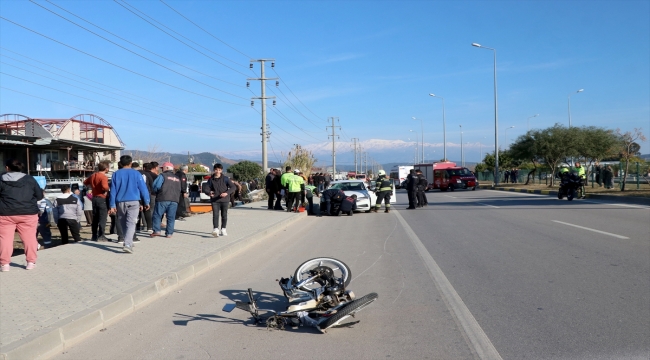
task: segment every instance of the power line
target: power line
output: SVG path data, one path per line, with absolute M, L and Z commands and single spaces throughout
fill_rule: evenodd
M 28 0 L 38 6 L 53 14 L 98 37 L 135 55 L 139 57 L 157 65 L 167 70 L 191 80 L 208 87 L 223 93 L 242 99 L 247 100 L 246 98 L 239 96 L 221 89 L 217 88 L 172 69 L 166 66 L 146 57 L 119 44 L 101 35 L 96 33 L 57 13 L 37 3 L 33 0 Z M 146 51 L 147 50 L 124 39 L 120 37 L 117 37 L 123 40 Z M 159 55 L 154 53 L 156 55 L 161 57 L 166 60 L 170 61 L 175 64 L 182 66 L 184 66 L 177 63 Z M 109 32 L 112 35 L 117 36 Z M 107 32 L 109 31 L 103 30 Z
M 27 93 L 0 85 L 0 89 L 3 89 L 42 100 L 77 109 L 81 110 L 108 118 L 118 119 L 133 123 L 144 125 L 150 128 L 152 127 L 151 124 L 144 123 L 128 119 L 107 114 L 99 113 L 92 110 L 87 109 L 76 106 L 63 103 L 53 100 L 45 98 L 35 95 Z M 180 132 L 192 134 L 192 135 L 211 136 L 217 137 L 219 135 L 207 134 L 204 132 L 192 132 L 178 129 L 170 128 L 159 126 L 155 126 L 154 129 L 162 129 L 171 130 L 175 132 Z
M 223 41 L 194 22 L 172 7 L 166 3 L 162 0 L 159 1 L 162 3 L 189 22 L 196 26 L 198 28 L 217 40 L 227 46 L 246 57 L 250 59 L 252 57 L 245 54 L 239 50 L 230 45 Z
M 280 97 L 277 98 L 284 103 L 291 109 L 307 120 L 312 124 L 317 127 L 320 128 L 321 125 L 319 125 L 315 123 L 301 112 L 298 109 L 284 93 L 279 87 L 277 87 L 278 91 L 282 94 L 282 96 L 290 103 L 288 104 Z M 267 86 L 267 87 L 270 91 L 276 95 L 277 95 L 273 90 L 272 88 Z
M 199 96 L 221 102 L 235 105 L 245 107 L 246 105 L 231 102 L 219 99 L 206 95 L 202 94 L 189 90 L 164 82 L 143 74 L 137 72 L 116 64 L 104 59 L 81 50 L 57 40 L 31 29 L 17 23 L 4 17 L 0 16 L 0 19 L 4 20 L 15 25 L 47 39 L 57 43 L 93 58 L 134 74 L 167 86 L 190 93 Z
M 124 102 L 128 104 L 143 108 L 148 110 L 157 112 L 162 113 L 166 113 L 166 112 L 144 106 L 140 104 L 130 102 L 110 96 L 79 86 L 75 84 L 72 84 L 56 79 L 34 72 L 22 68 L 2 61 L 0 63 L 14 67 L 22 70 L 29 73 L 33 74 L 55 81 L 92 93 L 108 98 L 115 100 Z M 177 116 L 194 122 L 198 122 L 203 124 L 212 125 L 212 122 L 201 121 L 181 116 Z M 19 79 L 27 81 L 27 80 L 5 73 L 6 75 L 18 78 Z M 235 132 L 246 133 L 241 131 L 232 131 Z M 85 85 L 89 85 L 82 82 L 81 83 Z M 124 96 L 122 95 L 116 95 L 119 96 Z M 106 90 L 98 89 L 104 91 Z
M 43 62 L 32 58 L 28 56 L 0 46 L 0 49 L 7 51 L 20 56 L 23 58 L 39 63 L 57 70 L 102 86 L 116 91 L 120 93 L 124 93 L 141 100 L 137 100 L 140 101 L 145 100 L 156 105 L 157 106 L 169 109 L 169 111 L 173 111 L 185 114 L 193 114 L 207 119 L 211 119 L 215 121 L 236 124 L 240 124 L 240 122 L 235 122 L 216 118 L 208 116 L 187 110 L 182 109 L 167 105 L 167 104 L 134 94 L 100 82 L 82 76 L 65 70 Z M 18 62 L 70 80 L 91 86 L 93 86 L 78 80 L 54 72 L 14 58 L 5 54 L 0 53 L 0 55 Z M 120 94 L 115 94 L 120 96 L 127 97 L 127 96 Z
M 201 54 L 225 67 L 238 73 L 242 75 L 247 76 L 247 75 L 221 62 L 206 54 L 191 46 L 185 42 L 179 39 L 143 17 L 116 0 L 113 1 L 144 21 L 148 23 L 166 34 L 190 48 Z M 162 24 L 150 16 L 146 14 L 140 10 L 129 4 L 125 1 L 123 1 L 127 6 L 131 8 L 155 22 L 175 33 L 193 43 L 211 52 L 212 51 L 202 46 Z M 221 57 L 223 56 L 216 54 Z
M 193 71 L 204 76 L 211 78 L 224 83 L 243 88 L 244 86 L 221 79 L 199 71 L 167 58 L 159 54 L 149 50 L 128 40 L 93 23 L 78 15 L 77 15 L 54 3 L 49 0 L 44 0 L 49 3 L 67 13 L 77 18 L 102 30 L 107 33 L 112 35 L 122 40 L 147 52 L 157 56 L 170 62 L 174 64 L 182 67 L 188 70 Z M 34 3 L 37 5 L 42 6 L 36 3 Z M 51 11 L 47 9 L 45 10 Z
M 82 99 L 98 103 L 107 106 L 116 108 L 122 110 L 149 117 L 161 120 L 170 122 L 174 122 L 173 120 L 169 120 L 153 116 L 143 113 L 129 109 L 113 105 L 96 100 L 72 93 L 59 89 L 48 86 L 35 82 L 28 80 L 9 74 L 0 71 L 0 75 L 1 74 L 12 77 L 17 79 L 53 90 L 58 91 L 62 93 L 81 98 Z M 230 131 L 233 132 L 239 132 L 237 131 Z M 203 126 L 198 128 L 204 128 Z
M 322 120 L 324 120 L 312 111 L 300 100 L 290 88 L 282 78 L 277 72 L 274 68 L 273 70 L 276 74 L 283 82 L 283 84 L 285 84 L 289 90 L 300 103 L 311 113 L 318 118 Z

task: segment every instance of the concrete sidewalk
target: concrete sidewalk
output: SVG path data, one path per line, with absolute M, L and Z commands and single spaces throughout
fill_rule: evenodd
M 599 200 L 614 201 L 624 203 L 650 206 L 650 198 L 629 196 L 604 195 L 587 192 L 586 197 L 593 200 Z M 483 189 L 488 189 L 500 191 L 504 191 L 526 193 L 536 194 L 557 196 L 558 191 L 556 190 L 528 189 L 529 188 L 500 186 L 494 187 L 491 185 L 479 185 L 478 188 Z
M 0 360 L 46 358 L 124 316 L 173 289 L 204 271 L 217 265 L 225 258 L 277 231 L 285 229 L 290 223 L 306 217 L 306 213 L 299 214 L 266 210 L 266 202 L 257 202 L 230 209 L 228 215 L 228 237 L 212 238 L 212 213 L 191 216 L 184 222 L 175 222 L 175 234 L 169 239 L 162 237 L 151 238 L 146 234 L 138 234 L 142 242 L 136 243 L 133 254 L 122 253 L 122 244 L 89 241 L 61 246 L 38 253 L 37 269 L 26 272 L 24 255 L 13 257 L 11 271 L 0 275 Z

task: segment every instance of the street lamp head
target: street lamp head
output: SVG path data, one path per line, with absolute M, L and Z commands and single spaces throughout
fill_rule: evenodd
M 435 97 L 437 95 L 430 93 L 429 96 Z
M 481 47 L 481 45 L 477 43 L 472 43 L 472 46 L 477 47 Z
M 580 89 L 575 93 L 583 92 L 584 90 L 585 89 Z
M 515 128 L 515 126 L 511 126 L 508 128 Z
M 418 120 L 414 117 L 412 117 L 413 120 Z

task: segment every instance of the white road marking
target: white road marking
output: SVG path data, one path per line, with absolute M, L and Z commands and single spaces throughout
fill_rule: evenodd
M 444 195 L 444 196 L 452 198 L 456 198 L 456 197 L 448 195 Z
M 590 231 L 607 235 L 621 239 L 629 239 L 629 237 L 627 237 L 620 235 L 610 233 L 598 230 L 585 227 L 577 225 L 559 221 L 555 220 L 551 220 L 554 222 L 582 229 Z
M 523 193 L 517 192 L 513 192 L 497 190 L 488 190 L 486 191 L 497 192 L 501 194 L 505 193 L 518 195 L 527 196 L 542 197 L 546 197 L 549 195 L 539 194 Z
M 397 210 L 395 214 L 426 266 L 436 286 L 440 292 L 448 308 L 453 312 L 470 342 L 470 344 L 480 359 L 489 359 L 502 360 L 500 355 L 476 320 L 435 261 L 425 247 L 421 241 L 401 215 Z
M 650 207 L 645 206 L 641 205 L 620 204 L 616 203 L 606 203 L 588 200 L 581 200 L 581 202 L 591 203 L 598 204 L 608 205 L 625 207 L 643 209 L 650 209 Z
M 475 202 L 478 204 L 494 208 L 500 208 L 497 206 L 495 206 L 479 202 Z

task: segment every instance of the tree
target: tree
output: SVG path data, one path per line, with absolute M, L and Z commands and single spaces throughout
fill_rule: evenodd
M 238 181 L 248 181 L 254 179 L 259 178 L 263 175 L 262 171 L 262 167 L 258 164 L 254 162 L 245 160 L 230 166 L 228 169 L 229 172 L 233 174 L 234 179 Z
M 537 150 L 540 156 L 551 169 L 551 186 L 553 186 L 554 180 L 554 175 L 557 169 L 559 163 L 568 157 L 575 155 L 575 140 L 577 137 L 577 128 L 568 128 L 556 123 L 553 127 L 538 131 L 535 138 L 536 142 Z
M 587 164 L 586 168 L 587 172 L 586 175 L 589 179 L 589 170 L 594 162 L 599 161 L 617 152 L 618 139 L 612 130 L 591 126 L 579 128 L 576 151 L 579 157 L 584 159 Z
M 539 143 L 536 139 L 539 135 L 540 131 L 536 130 L 533 130 L 524 135 L 519 136 L 515 142 L 510 147 L 510 154 L 514 160 L 527 160 L 532 162 L 533 166 L 533 171 L 529 172 L 525 185 L 529 184 L 530 180 L 535 174 L 537 170 L 537 163 L 544 159 L 539 150 Z
M 626 180 L 629 168 L 630 159 L 636 155 L 640 149 L 640 147 L 637 142 L 638 140 L 645 141 L 646 137 L 642 133 L 640 128 L 634 128 L 633 132 L 627 131 L 629 132 L 622 133 L 620 128 L 615 131 L 619 138 L 619 142 L 622 156 L 621 160 L 625 160 L 625 172 L 623 173 L 621 191 L 625 191 Z
M 300 169 L 306 177 L 310 176 L 312 167 L 316 160 L 313 155 L 311 151 L 306 150 L 299 145 L 295 145 L 294 149 L 287 154 L 287 158 L 284 163 L 283 167 L 289 166 L 293 169 Z
M 499 150 L 499 168 L 501 173 L 503 170 L 512 166 L 512 159 L 508 151 Z M 486 153 L 483 160 L 484 167 L 482 167 L 483 172 L 486 168 L 490 173 L 494 174 L 495 165 L 495 161 L 494 152 L 490 153 Z

